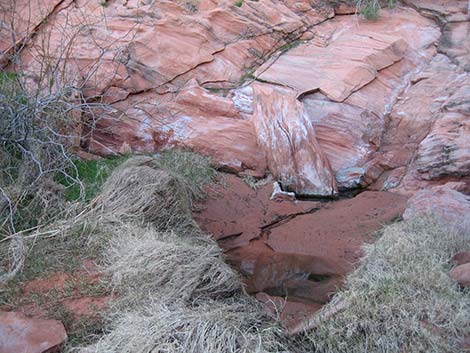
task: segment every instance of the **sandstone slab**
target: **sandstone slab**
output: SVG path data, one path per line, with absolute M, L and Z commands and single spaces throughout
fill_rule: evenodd
M 7 353 L 19 352 L 30 353 L 46 353 L 59 352 L 61 348 L 67 339 L 67 335 L 61 322 L 54 320 L 28 318 L 19 313 L 11 312 L 0 312 L 0 353 Z
M 451 270 L 449 274 L 451 278 L 455 280 L 457 282 L 463 287 L 470 287 L 470 263 L 465 263 L 467 264 L 460 265 Z
M 410 218 L 416 215 L 423 214 L 432 214 L 438 217 L 452 226 L 465 229 L 470 226 L 469 220 L 470 208 L 470 197 L 454 188 L 462 185 L 452 183 L 448 183 L 444 185 L 429 187 L 418 192 L 408 200 L 407 208 L 404 214 L 404 218 Z
M 261 80 L 283 85 L 295 89 L 299 95 L 315 91 L 320 91 L 333 101 L 342 102 L 353 92 L 364 86 L 375 78 L 378 71 L 402 59 L 407 47 L 406 42 L 400 38 L 378 34 L 374 37 L 366 36 L 362 33 L 348 33 L 335 40 L 325 48 L 310 43 L 291 50 L 278 58 L 275 62 L 270 62 L 259 68 L 256 75 Z
M 244 279 L 246 290 L 254 294 L 269 305 L 270 299 L 279 304 L 279 299 L 287 297 L 287 303 L 280 307 L 286 310 L 281 312 L 287 326 L 292 327 L 306 315 L 312 314 L 323 304 L 330 300 L 332 295 L 343 282 L 344 275 L 353 269 L 361 255 L 361 248 L 364 243 L 373 240 L 373 235 L 383 224 L 391 221 L 402 214 L 406 205 L 406 197 L 397 194 L 382 192 L 364 192 L 354 198 L 331 202 L 291 201 L 278 201 L 270 200 L 271 182 L 254 191 L 238 178 L 231 176 L 226 179 L 225 187 L 217 186 L 210 190 L 210 196 L 201 206 L 201 210 L 194 213 L 194 218 L 202 229 L 212 234 L 226 253 L 227 261 L 240 271 Z
M 278 223 L 302 213 L 308 213 L 319 207 L 321 203 L 309 201 L 304 202 L 296 201 L 275 201 L 270 198 L 273 188 L 271 182 L 253 189 L 241 179 L 232 175 L 225 175 L 222 185 L 214 185 L 208 190 L 209 194 L 208 200 L 201 205 L 199 210 L 193 213 L 194 218 L 204 231 L 212 235 L 226 251 L 249 244 L 251 240 L 259 238 L 263 229 L 274 223 Z
M 273 175 L 281 184 L 286 191 L 302 195 L 331 196 L 337 193 L 336 183 L 328 161 L 318 143 L 314 127 L 303 105 L 298 101 L 291 90 L 279 89 L 269 85 L 256 84 L 253 86 L 254 92 L 254 108 L 253 123 L 259 144 L 265 151 L 269 168 Z

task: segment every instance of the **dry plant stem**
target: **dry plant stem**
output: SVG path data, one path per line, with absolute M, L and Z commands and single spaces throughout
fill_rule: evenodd
M 87 38 L 96 48 L 97 57 L 85 67 L 77 68 L 73 56 L 74 47 L 82 31 L 93 28 L 92 20 L 79 13 L 77 18 L 72 19 L 66 8 L 74 3 L 61 1 L 52 9 L 33 9 L 30 1 L 4 0 L 0 4 L 0 27 L 9 33 L 11 42 L 7 51 L 0 54 L 3 64 L 16 71 L 16 75 L 4 74 L 0 75 L 0 113 L 2 117 L 0 124 L 0 224 L 0 241 L 3 246 L 9 246 L 10 261 L 5 276 L 0 270 L 0 283 L 10 280 L 21 268 L 26 255 L 24 246 L 18 246 L 27 234 L 42 234 L 40 230 L 60 218 L 65 210 L 61 205 L 57 196 L 60 192 L 47 190 L 47 186 L 59 174 L 71 184 L 79 185 L 82 197 L 84 197 L 84 187 L 79 178 L 73 158 L 73 151 L 79 142 L 93 134 L 101 115 L 112 110 L 107 104 L 102 103 L 104 97 L 94 87 L 95 78 L 102 65 L 115 63 L 120 52 L 116 48 L 119 38 L 102 44 L 92 35 Z M 118 65 L 114 65 L 112 70 L 105 79 L 111 82 L 117 71 Z M 43 20 L 40 24 L 32 23 L 38 19 L 34 17 L 38 10 Z M 23 63 L 24 51 L 28 52 L 30 58 L 27 66 Z M 23 221 L 25 217 L 38 224 L 33 227 Z M 61 32 L 61 39 L 52 38 L 53 32 Z M 97 91 L 93 97 L 88 97 L 85 92 Z M 132 28 L 125 36 L 133 35 Z M 37 215 L 37 210 L 47 211 Z M 80 125 L 87 125 L 86 132 Z

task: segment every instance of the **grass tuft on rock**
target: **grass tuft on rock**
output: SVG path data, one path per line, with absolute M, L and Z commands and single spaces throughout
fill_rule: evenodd
M 132 158 L 116 169 L 103 186 L 103 191 L 94 201 L 94 212 L 108 225 L 112 238 L 103 254 L 103 271 L 110 276 L 115 299 L 108 313 L 107 333 L 94 345 L 88 348 L 88 352 L 154 352 L 161 351 L 174 353 L 260 352 L 279 352 L 285 350 L 283 345 L 286 341 L 280 326 L 267 315 L 260 304 L 243 292 L 239 277 L 224 260 L 223 254 L 214 240 L 203 234 L 191 218 L 191 200 L 201 196 L 204 184 L 215 176 L 214 172 L 208 170 L 208 160 L 185 152 L 181 155 L 165 155 L 155 158 L 147 156 Z
M 470 249 L 470 234 L 452 231 L 438 224 L 434 219 L 425 217 L 397 223 L 387 226 L 384 230 L 384 235 L 374 244 L 368 245 L 365 250 L 365 257 L 359 268 L 347 278 L 345 288 L 338 293 L 336 299 L 345 302 L 347 308 L 329 320 L 322 323 L 318 329 L 308 332 L 306 336 L 319 352 L 339 353 L 380 352 L 462 352 L 462 338 L 470 333 L 470 292 L 462 289 L 447 275 L 452 266 L 450 259 L 456 252 Z

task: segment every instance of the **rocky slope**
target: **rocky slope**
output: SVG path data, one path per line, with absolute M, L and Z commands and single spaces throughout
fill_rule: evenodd
M 82 147 L 91 152 L 106 155 L 131 151 L 150 152 L 174 146 L 186 147 L 210 156 L 225 170 L 259 176 L 271 172 L 280 181 L 284 189 L 302 195 L 328 196 L 344 189 L 369 186 L 377 190 L 392 190 L 410 195 L 426 186 L 461 180 L 468 184 L 470 162 L 468 114 L 470 46 L 466 1 L 405 1 L 403 6 L 382 12 L 379 21 L 366 21 L 353 14 L 354 8 L 343 5 L 333 6 L 324 1 L 245 1 L 240 4 L 229 1 L 105 1 L 37 0 L 29 4 L 17 2 L 17 12 L 29 11 L 30 24 L 18 23 L 16 37 L 20 42 L 28 29 L 37 28 L 38 32 L 23 53 L 22 63 L 33 79 L 39 70 L 36 53 L 45 34 L 52 41 L 47 55 L 61 58 L 67 46 L 68 76 L 82 86 L 90 101 L 104 100 L 113 107 L 96 123 L 97 129 L 90 135 L 85 120 Z M 6 41 L 1 49 L 9 48 Z
M 67 61 L 67 79 L 83 88 L 88 103 L 105 102 L 109 105 L 100 118 L 81 116 L 82 149 L 102 156 L 131 152 L 152 152 L 174 147 L 188 148 L 211 157 L 222 170 L 260 179 L 270 173 L 288 193 L 277 194 L 291 201 L 278 202 L 270 200 L 271 184 L 257 191 L 250 190 L 239 178 L 229 178 L 228 189 L 216 190 L 196 219 L 227 251 L 228 259 L 244 273 L 250 291 L 263 301 L 273 302 L 288 294 L 291 299 L 282 314 L 288 323 L 290 315 L 317 310 L 327 300 L 360 255 L 360 248 L 383 224 L 404 213 L 404 218 L 430 210 L 451 223 L 466 227 L 470 206 L 470 31 L 466 0 L 404 0 L 398 8 L 382 11 L 379 21 L 367 21 L 354 14 L 355 8 L 342 4 L 334 6 L 323 0 L 198 1 L 110 0 L 100 3 L 94 0 L 16 0 L 15 43 L 25 45 L 18 68 L 27 73 L 32 83 L 37 82 L 44 39 L 50 41 L 46 56 Z M 329 203 L 292 201 L 296 195 L 330 197 L 358 188 L 370 190 L 352 199 Z M 7 38 L 9 26 L 1 26 L 0 48 L 4 64 L 15 48 Z M 3 14 L 4 25 L 12 16 Z

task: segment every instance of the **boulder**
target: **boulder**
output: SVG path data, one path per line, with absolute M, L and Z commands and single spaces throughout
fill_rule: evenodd
M 12 353 L 16 352 L 39 353 L 46 353 L 60 352 L 67 339 L 67 335 L 64 327 L 61 321 L 32 318 L 26 318 L 23 314 L 15 312 L 0 312 L 0 353 Z
M 259 144 L 265 152 L 269 169 L 275 178 L 279 180 L 284 190 L 302 195 L 331 196 L 337 193 L 336 183 L 328 161 L 324 155 L 317 141 L 314 128 L 303 105 L 297 100 L 294 93 L 290 90 L 257 83 L 253 86 L 254 92 L 254 107 L 253 124 Z
M 451 260 L 452 261 L 456 263 L 458 265 L 462 265 L 468 263 L 470 263 L 470 251 L 465 251 L 461 252 L 455 253 Z
M 405 219 L 410 218 L 416 215 L 425 214 L 432 214 L 438 217 L 452 226 L 464 229 L 470 225 L 468 217 L 470 213 L 470 197 L 455 189 L 463 184 L 449 183 L 439 186 L 435 186 L 421 190 L 408 200 L 406 211 L 403 216 Z
M 466 263 L 458 266 L 452 269 L 449 274 L 452 279 L 453 279 L 463 287 L 470 287 L 470 263 Z

